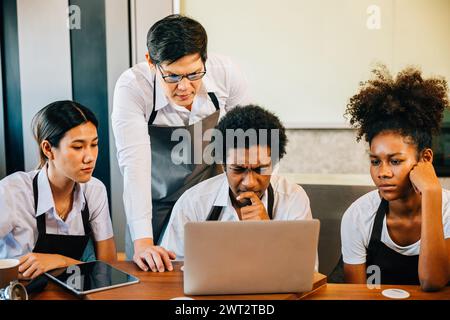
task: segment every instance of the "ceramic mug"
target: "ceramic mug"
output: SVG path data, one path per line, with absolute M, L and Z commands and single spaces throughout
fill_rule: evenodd
M 7 287 L 11 281 L 18 280 L 18 276 L 19 260 L 15 259 L 0 259 L 0 289 L 3 288 Z

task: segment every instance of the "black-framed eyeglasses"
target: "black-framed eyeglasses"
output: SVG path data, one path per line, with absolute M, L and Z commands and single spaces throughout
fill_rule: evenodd
M 187 79 L 191 81 L 195 81 L 201 79 L 206 73 L 206 67 L 204 64 L 204 71 L 191 73 L 190 74 L 182 75 L 170 74 L 172 75 L 163 75 L 163 71 L 165 72 L 159 64 L 157 64 L 158 67 L 161 73 L 161 75 L 163 79 L 166 83 L 177 83 L 181 81 L 182 79 L 186 77 Z

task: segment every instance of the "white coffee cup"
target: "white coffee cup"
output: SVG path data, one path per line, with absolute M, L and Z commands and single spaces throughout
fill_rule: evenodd
M 19 260 L 15 259 L 0 259 L 0 289 L 5 287 L 9 285 L 10 282 L 18 279 Z

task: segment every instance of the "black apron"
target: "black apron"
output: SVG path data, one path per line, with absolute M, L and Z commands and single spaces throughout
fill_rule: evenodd
M 385 199 L 382 199 L 378 209 L 376 215 L 367 252 L 367 259 L 366 266 L 376 265 L 379 266 L 381 273 L 381 284 L 414 285 L 419 285 L 418 267 L 419 255 L 407 256 L 399 253 L 385 245 L 381 240 L 381 236 L 384 218 L 388 210 L 389 204 Z
M 46 234 L 46 213 L 42 214 L 37 217 L 38 238 L 33 251 L 34 253 L 59 254 L 76 260 L 80 260 L 88 243 L 88 242 L 92 235 L 92 230 L 89 221 L 89 211 L 87 201 L 85 201 L 85 208 L 81 211 L 85 235 L 64 235 Z M 33 180 L 33 189 L 35 209 L 37 215 L 38 199 L 38 173 Z
M 218 221 L 220 217 L 224 207 L 220 206 L 213 206 L 206 220 L 207 221 Z M 268 191 L 268 214 L 271 221 L 273 218 L 273 214 L 274 194 L 273 189 L 271 184 L 269 184 Z

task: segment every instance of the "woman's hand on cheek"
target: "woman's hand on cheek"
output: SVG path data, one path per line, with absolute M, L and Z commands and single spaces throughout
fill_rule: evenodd
M 422 194 L 428 191 L 438 191 L 442 189 L 440 183 L 433 166 L 430 161 L 419 161 L 411 170 L 409 176 L 412 184 L 416 192 Z

